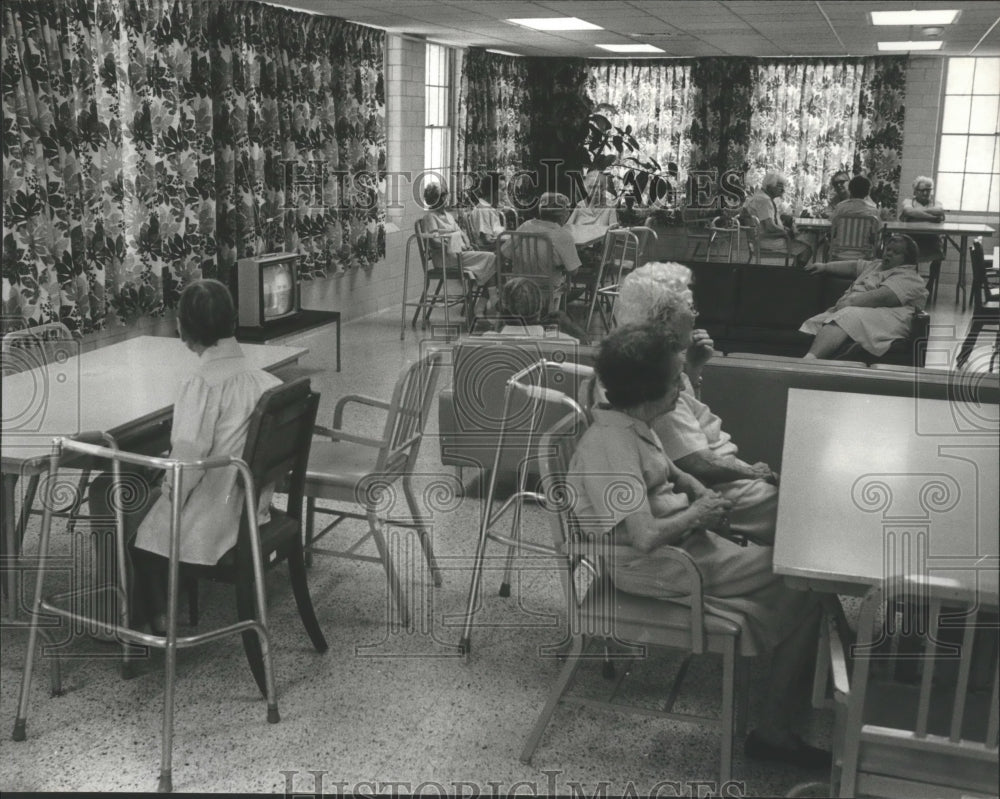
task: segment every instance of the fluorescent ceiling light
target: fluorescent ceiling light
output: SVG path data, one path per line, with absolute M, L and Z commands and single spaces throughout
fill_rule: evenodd
M 925 50 L 937 50 L 941 48 L 943 43 L 940 41 L 880 41 L 878 44 L 878 51 L 902 51 Z
M 510 23 L 539 30 L 552 31 L 602 30 L 603 28 L 575 17 L 556 17 L 554 18 L 512 18 L 505 20 Z
M 619 53 L 663 53 L 666 51 L 651 44 L 597 44 L 596 46 L 607 51 Z
M 486 49 L 486 52 L 488 52 L 505 56 L 520 57 L 521 54 L 505 51 L 494 49 Z
M 918 10 L 914 9 L 906 11 L 874 11 L 870 12 L 873 25 L 882 26 L 902 26 L 947 25 L 953 23 L 959 14 L 958 10 Z

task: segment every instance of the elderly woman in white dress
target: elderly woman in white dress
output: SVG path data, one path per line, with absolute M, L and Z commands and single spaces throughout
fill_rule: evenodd
M 428 210 L 423 219 L 425 233 L 441 235 L 443 239 L 431 241 L 435 263 L 440 263 L 440 254 L 443 250 L 445 268 L 458 265 L 458 254 L 462 255 L 462 267 L 465 272 L 471 275 L 479 286 L 485 286 L 495 273 L 495 253 L 473 250 L 466 234 L 445 206 L 445 201 L 449 193 L 447 187 L 435 182 L 427 184 L 423 193 L 424 201 Z
M 280 379 L 249 364 L 234 336 L 237 315 L 228 288 L 217 280 L 195 280 L 182 291 L 178 307 L 178 333 L 188 348 L 198 356 L 198 363 L 179 386 L 174 404 L 170 458 L 193 460 L 219 456 L 241 456 L 252 413 L 263 392 L 281 384 Z M 180 560 L 186 563 L 213 565 L 236 544 L 244 502 L 243 488 L 234 467 L 201 471 L 185 470 L 182 486 L 180 537 Z M 165 630 L 166 577 L 170 543 L 171 485 L 169 473 L 159 485 L 160 471 L 146 483 L 148 490 L 125 515 L 127 535 L 135 534 L 132 552 L 136 607 L 134 624 L 147 623 L 155 635 Z M 103 490 L 91 491 L 91 502 L 96 515 L 113 515 L 114 495 L 109 476 L 102 476 Z M 267 522 L 271 491 L 267 490 L 260 497 L 258 519 Z
M 853 283 L 833 307 L 805 321 L 799 330 L 816 337 L 804 358 L 832 358 L 853 342 L 875 356 L 884 355 L 893 341 L 909 336 L 914 314 L 924 308 L 929 294 L 917 270 L 918 246 L 911 237 L 897 234 L 891 237 L 881 260 L 856 260 L 815 263 L 806 266 L 807 271 L 855 278 Z

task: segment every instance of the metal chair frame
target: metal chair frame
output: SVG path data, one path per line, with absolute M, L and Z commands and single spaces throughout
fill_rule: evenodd
M 266 698 L 268 724 L 280 721 L 270 652 L 271 646 L 264 579 L 265 568 L 261 530 L 257 518 L 257 493 L 252 469 L 243 457 L 221 456 L 192 460 L 144 456 L 118 449 L 111 438 L 109 447 L 63 438 L 55 438 L 50 456 L 36 580 L 25 664 L 12 740 L 24 741 L 37 641 L 43 614 L 52 614 L 76 623 L 96 626 L 122 643 L 122 677 L 132 677 L 132 656 L 143 650 L 133 651 L 129 644 L 159 648 L 165 651 L 165 687 L 158 791 L 172 792 L 172 745 L 177 650 L 195 646 L 240 632 L 254 677 Z M 127 549 L 123 505 L 115 502 L 116 583 L 113 588 L 118 597 L 118 624 L 77 613 L 56 603 L 67 595 L 43 597 L 52 521 L 51 494 L 56 490 L 58 469 L 66 453 L 110 462 L 114 484 L 121 484 L 121 463 L 171 473 L 173 484 L 169 549 L 167 627 L 164 635 L 147 634 L 131 628 L 126 567 Z M 237 570 L 249 565 L 253 581 L 252 601 L 254 618 L 242 618 L 233 624 L 186 637 L 177 635 L 179 590 L 181 578 L 180 535 L 184 472 L 234 467 L 244 488 L 244 510 L 235 560 Z M 244 454 L 255 452 L 258 433 L 266 436 L 269 416 L 260 414 L 265 401 L 281 393 L 296 398 L 304 391 L 301 415 L 312 426 L 320 395 L 308 391 L 308 379 L 302 378 L 264 393 L 252 417 Z M 284 552 L 293 575 L 296 602 L 315 647 L 322 653 L 327 648 L 313 614 L 307 587 L 303 594 L 295 583 L 295 568 L 305 580 L 298 535 Z M 53 695 L 61 693 L 58 652 L 53 650 Z M 300 485 L 307 455 L 297 446 L 299 476 L 292 472 L 293 494 L 297 479 Z M 284 468 L 271 465 L 267 474 L 259 477 L 265 483 L 277 478 Z M 194 566 L 195 571 L 213 576 L 217 567 L 228 573 L 229 568 L 221 563 L 216 567 Z M 105 585 L 73 592 L 77 597 L 107 592 Z M 237 585 L 237 605 L 244 601 Z M 287 444 L 295 449 L 299 442 L 292 441 Z M 302 603 L 308 604 L 308 619 Z
M 529 466 L 537 457 L 532 447 L 540 434 L 541 406 L 546 402 L 570 408 L 582 414 L 584 409 L 572 398 L 558 390 L 541 386 L 548 372 L 587 378 L 593 375 L 592 368 L 567 361 L 556 362 L 544 358 L 515 373 L 507 380 L 504 391 L 504 402 L 495 452 L 487 486 L 485 505 L 481 514 L 477 545 L 459 647 L 460 652 L 467 657 L 471 652 L 471 634 L 476 610 L 479 606 L 483 566 L 488 542 L 493 541 L 507 546 L 506 562 L 499 593 L 503 597 L 510 596 L 510 579 L 514 556 L 523 551 L 556 557 L 560 554 L 553 546 L 522 540 L 521 507 L 525 501 L 540 503 L 545 497 L 526 488 Z M 497 479 L 501 457 L 504 451 L 511 412 L 511 400 L 517 392 L 531 400 L 529 427 L 525 443 L 525 455 L 518 467 L 516 489 L 496 510 Z M 510 533 L 505 535 L 496 528 L 508 511 L 512 511 Z
M 586 328 L 589 332 L 595 308 L 598 312 L 606 331 L 613 327 L 613 313 L 615 304 L 625 272 L 640 266 L 642 256 L 651 236 L 655 240 L 658 236 L 650 227 L 641 226 L 632 228 L 612 229 L 606 233 L 602 256 L 595 282 L 586 324 Z M 605 285 L 603 281 L 608 272 L 608 267 L 616 270 L 613 282 Z M 627 257 L 632 253 L 632 258 Z
M 971 289 L 972 303 L 972 314 L 966 334 L 956 359 L 956 367 L 960 369 L 967 364 L 980 334 L 987 327 L 998 327 L 987 370 L 992 373 L 996 361 L 1000 353 L 1000 282 L 998 269 L 987 269 L 981 242 L 974 242 L 970 247 L 970 260 L 972 264 L 973 278 Z
M 734 737 L 743 734 L 747 718 L 749 658 L 738 654 L 739 625 L 715 623 L 704 609 L 701 571 L 686 552 L 676 547 L 661 547 L 657 552 L 683 565 L 691 590 L 690 607 L 660 600 L 624 594 L 613 587 L 608 561 L 630 548 L 613 545 L 604 538 L 594 541 L 582 536 L 569 505 L 566 478 L 571 453 L 569 443 L 575 444 L 588 421 L 578 408 L 571 411 L 542 437 L 539 447 L 544 491 L 541 502 L 549 511 L 554 546 L 564 558 L 569 613 L 569 649 L 563 667 L 524 744 L 519 760 L 529 763 L 559 703 L 566 703 L 635 713 L 639 715 L 705 725 L 720 731 L 719 785 L 731 780 Z M 623 671 L 603 700 L 567 694 L 581 665 L 588 660 L 604 658 L 606 678 L 615 675 L 608 653 L 609 641 L 624 649 L 616 657 L 632 661 L 646 657 L 648 648 L 686 652 L 685 658 L 671 687 L 662 709 L 632 706 L 615 701 L 627 671 Z M 675 712 L 674 707 L 693 656 L 707 653 L 720 654 L 723 660 L 722 708 L 718 718 Z M 593 577 L 582 598 L 576 588 L 572 572 L 583 566 Z M 658 626 L 657 622 L 668 612 L 679 614 L 677 626 Z M 591 643 L 604 641 L 604 655 L 587 653 Z M 562 646 L 548 649 L 550 656 L 561 652 Z
M 377 454 L 370 471 L 356 486 L 338 485 L 317 469 L 317 456 L 310 462 L 304 492 L 306 499 L 305 545 L 308 560 L 312 554 L 328 555 L 357 561 L 380 563 L 385 569 L 390 598 L 395 604 L 401 624 L 406 628 L 410 623 L 410 616 L 394 562 L 382 531 L 384 525 L 415 529 L 435 586 L 441 586 L 441 574 L 434 556 L 427 523 L 420 514 L 410 481 L 418 456 L 437 381 L 442 355 L 439 350 L 431 350 L 420 360 L 408 367 L 398 379 L 390 402 L 355 394 L 341 397 L 335 407 L 331 427 L 315 426 L 314 432 L 328 437 L 334 444 L 339 441 L 372 448 Z M 343 432 L 344 409 L 352 403 L 387 411 L 381 439 L 374 439 Z M 369 530 L 346 549 L 319 548 L 316 544 L 346 519 L 362 519 L 368 522 Z M 377 505 L 381 495 L 396 479 L 401 481 L 411 515 L 410 520 L 388 519 L 379 515 Z M 316 499 L 356 503 L 365 506 L 365 513 L 318 507 Z M 379 556 L 358 554 L 357 549 L 370 538 L 374 540 Z M 316 513 L 334 516 L 333 521 L 318 532 L 314 532 Z M 314 447 L 314 457 L 320 451 Z
M 721 236 L 725 236 L 728 241 L 728 249 L 726 259 L 726 263 L 732 263 L 734 246 L 738 257 L 740 249 L 740 232 L 746 230 L 746 227 L 740 225 L 738 221 L 734 219 L 735 227 L 730 228 L 716 226 L 713 221 L 709 223 L 708 228 L 710 235 L 708 246 L 706 250 L 705 261 L 710 262 L 712 248 Z
M 507 280 L 514 277 L 525 277 L 536 283 L 549 303 L 542 310 L 543 316 L 551 310 L 551 299 L 556 288 L 552 285 L 561 278 L 565 280 L 565 274 L 555 262 L 555 252 L 550 238 L 541 232 L 525 232 L 513 230 L 506 230 L 498 237 L 496 242 L 497 284 L 499 297 Z M 567 294 L 564 290 L 558 304 L 565 310 Z M 509 241 L 509 257 L 504 257 L 502 250 Z
M 418 318 L 423 314 L 423 327 L 427 326 L 431 312 L 437 306 L 443 307 L 445 314 L 445 327 L 450 328 L 450 307 L 462 306 L 471 329 L 472 320 L 470 310 L 472 285 L 462 266 L 462 253 L 457 254 L 457 264 L 449 267 L 445 254 L 446 241 L 454 234 L 439 231 L 429 232 L 424 231 L 422 221 L 418 219 L 414 224 L 414 234 L 408 238 L 405 250 L 403 292 L 401 319 L 400 340 L 404 339 L 407 308 L 415 308 L 410 327 L 415 329 Z M 415 243 L 423 275 L 423 285 L 419 299 L 415 302 L 407 300 L 412 248 Z M 457 279 L 463 288 L 461 298 L 449 297 L 448 282 Z M 437 285 L 432 295 L 430 287 L 433 280 L 437 280 Z M 440 254 L 440 266 L 435 263 L 436 249 Z
M 747 232 L 747 240 L 751 258 L 755 264 L 761 264 L 761 255 L 781 256 L 784 260 L 784 266 L 791 266 L 791 257 L 786 244 L 791 241 L 792 237 L 786 232 L 785 234 L 786 246 L 784 250 L 770 249 L 761 247 L 761 241 L 759 233 L 759 228 L 760 222 L 757 217 L 750 214 L 751 224 L 744 228 Z

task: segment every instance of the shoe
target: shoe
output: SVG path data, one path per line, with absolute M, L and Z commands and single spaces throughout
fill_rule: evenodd
M 798 736 L 792 736 L 794 746 L 780 746 L 768 742 L 758 735 L 755 730 L 746 737 L 744 751 L 746 756 L 755 759 L 783 762 L 800 768 L 812 770 L 829 770 L 832 765 L 832 757 L 830 752 L 809 745 Z

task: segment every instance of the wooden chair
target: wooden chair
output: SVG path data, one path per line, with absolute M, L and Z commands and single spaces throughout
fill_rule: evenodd
M 995 362 L 1000 354 L 1000 272 L 995 268 L 988 270 L 985 259 L 981 242 L 974 242 L 970 249 L 970 257 L 973 275 L 971 290 L 972 302 L 972 314 L 966 334 L 956 359 L 956 368 L 962 369 L 969 359 L 981 332 L 987 327 L 997 327 L 993 349 L 990 358 L 988 368 L 991 373 Z
M 226 456 L 186 462 L 167 458 L 154 458 L 68 439 L 57 439 L 50 461 L 48 488 L 51 492 L 64 453 L 111 460 L 115 484 L 121 480 L 121 464 L 171 472 L 175 487 L 170 542 L 167 630 L 164 636 L 148 634 L 130 628 L 126 564 L 127 557 L 123 515 L 119 504 L 116 521 L 118 623 L 84 617 L 42 596 L 53 516 L 47 502 L 42 524 L 31 628 L 13 736 L 15 741 L 25 741 L 28 704 L 41 614 L 48 613 L 79 623 L 95 624 L 113 633 L 123 644 L 123 671 L 128 675 L 132 651 L 128 644 L 151 646 L 165 650 L 164 716 L 159 791 L 172 790 L 172 748 L 175 680 L 177 650 L 202 644 L 230 634 L 240 633 L 253 676 L 267 700 L 267 719 L 270 724 L 280 721 L 271 662 L 264 570 L 287 559 L 294 596 L 302 621 L 317 651 L 326 652 L 327 645 L 314 614 L 306 580 L 301 533 L 301 504 L 303 483 L 319 396 L 311 391 L 307 377 L 265 391 L 252 414 L 242 458 Z M 245 490 L 244 509 L 236 545 L 212 567 L 180 563 L 181 488 L 186 470 L 235 467 Z M 234 584 L 239 621 L 214 630 L 183 637 L 177 635 L 178 597 L 181 577 L 212 579 Z M 259 491 L 264 487 L 288 480 L 288 511 L 270 510 L 271 520 L 259 525 L 257 514 Z
M 823 640 L 834 685 L 835 715 L 833 788 L 838 796 L 941 797 L 997 796 L 998 785 L 998 717 L 997 596 L 968 590 L 949 578 L 924 576 L 892 579 L 871 589 L 864 600 L 858 625 L 858 641 L 852 646 L 842 638 L 843 627 L 828 618 Z M 927 608 L 927 625 L 921 653 L 900 652 L 892 643 L 895 609 L 900 601 L 906 606 Z M 916 660 L 919 683 L 902 681 L 893 667 L 906 658 L 911 665 Z
M 831 227 L 828 254 L 829 261 L 852 259 L 871 259 L 875 257 L 883 225 L 881 221 L 870 215 L 843 215 L 834 219 Z
M 632 595 L 616 590 L 610 581 L 610 563 L 618 552 L 628 549 L 608 544 L 605 538 L 596 543 L 581 535 L 569 500 L 573 493 L 566 481 L 571 455 L 588 424 L 585 415 L 573 410 L 542 437 L 538 450 L 541 465 L 543 505 L 549 510 L 554 547 L 562 554 L 567 575 L 570 648 L 563 667 L 524 745 L 519 759 L 528 764 L 560 702 L 600 707 L 707 726 L 720 731 L 719 785 L 731 779 L 734 734 L 742 734 L 746 719 L 745 702 L 749 660 L 738 653 L 742 625 L 704 611 L 701 571 L 687 553 L 678 548 L 665 546 L 657 550 L 658 555 L 668 557 L 683 565 L 691 588 L 690 605 Z M 580 667 L 595 656 L 587 654 L 591 642 L 611 643 L 627 648 L 629 660 L 645 657 L 648 648 L 680 651 L 686 655 L 662 710 L 630 706 L 614 701 L 622 676 L 604 699 L 574 697 L 567 693 Z M 674 705 L 692 655 L 719 654 L 723 660 L 722 708 L 718 719 L 674 712 Z M 581 566 L 593 575 L 589 586 L 580 597 L 572 575 Z M 737 693 L 743 710 L 737 731 Z
M 466 274 L 462 266 L 462 253 L 457 253 L 455 264 L 449 264 L 444 251 L 451 234 L 427 231 L 424 219 L 418 219 L 414 225 L 414 234 L 408 239 L 405 254 L 402 309 L 400 339 L 404 338 L 407 308 L 415 308 L 411 324 L 415 329 L 418 318 L 423 317 L 423 326 L 427 325 L 432 311 L 437 307 L 443 307 L 445 315 L 445 326 L 450 328 L 450 308 L 457 306 L 462 307 L 467 321 L 471 323 L 470 302 L 475 281 Z M 412 248 L 415 244 L 423 278 L 423 283 L 420 297 L 417 302 L 407 301 Z M 448 281 L 459 281 L 462 291 L 458 297 L 449 296 Z M 433 293 L 430 288 L 432 281 L 438 281 Z
M 304 490 L 307 499 L 306 522 L 306 552 L 345 558 L 357 561 L 381 563 L 385 571 L 390 597 L 394 602 L 403 626 L 409 626 L 409 615 L 394 561 L 382 530 L 385 524 L 415 529 L 435 585 L 441 585 L 440 572 L 434 557 L 427 523 L 420 514 L 411 483 L 440 368 L 441 352 L 433 350 L 405 370 L 398 379 L 390 402 L 354 394 L 341 397 L 334 408 L 332 427 L 316 427 L 315 432 L 329 439 L 313 441 Z M 386 416 L 381 438 L 374 439 L 345 432 L 344 410 L 351 403 L 385 410 Z M 316 544 L 347 518 L 367 520 L 369 531 L 347 549 L 322 549 Z M 401 482 L 412 521 L 388 520 L 379 513 L 381 507 L 397 481 Z M 317 506 L 317 499 L 362 505 L 364 514 Z M 316 513 L 332 515 L 334 521 L 318 532 L 313 532 Z M 359 554 L 355 551 L 370 537 L 374 540 L 379 556 Z

